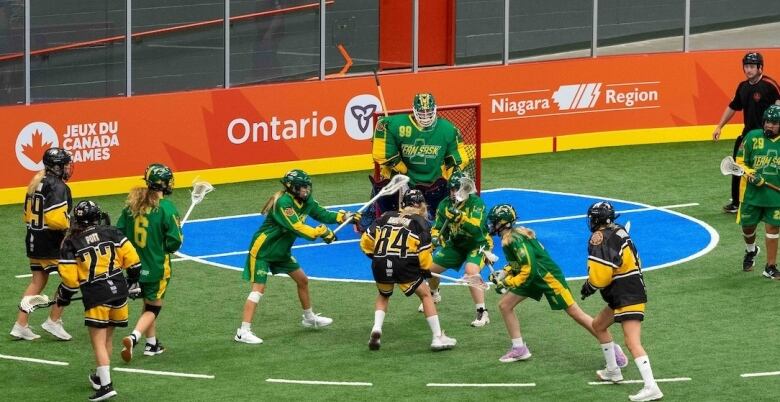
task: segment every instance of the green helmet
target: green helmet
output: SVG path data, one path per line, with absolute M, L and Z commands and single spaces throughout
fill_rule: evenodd
M 459 170 L 455 170 L 451 175 L 448 181 L 448 190 L 459 190 L 461 187 L 463 181 L 468 179 L 468 176 L 463 172 Z
M 164 164 L 154 163 L 147 167 L 144 175 L 144 179 L 148 188 L 154 191 L 162 191 L 164 195 L 171 195 L 174 182 L 174 178 L 172 170 Z
M 305 201 L 310 196 L 312 189 L 312 181 L 307 173 L 300 169 L 293 169 L 286 173 L 280 181 L 288 192 L 298 199 Z M 302 195 L 301 189 L 307 189 Z
M 433 127 L 436 122 L 437 106 L 433 95 L 429 93 L 421 93 L 414 96 L 413 103 L 413 112 L 415 119 L 420 126 L 425 129 Z
M 507 204 L 498 204 L 490 210 L 487 217 L 489 233 L 492 235 L 499 235 L 503 230 L 512 228 L 517 217 L 515 211 L 511 205 Z
M 763 118 L 764 122 L 771 122 L 780 123 L 780 106 L 776 105 L 771 105 L 764 111 Z

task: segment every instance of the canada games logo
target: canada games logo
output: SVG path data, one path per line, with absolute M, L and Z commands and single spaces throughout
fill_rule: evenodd
M 42 122 L 32 122 L 23 128 L 17 137 L 15 148 L 16 157 L 20 164 L 26 169 L 33 171 L 41 171 L 44 167 L 42 160 L 43 153 L 50 148 L 59 146 L 59 140 L 56 131 L 49 124 Z
M 361 94 L 352 98 L 347 104 L 344 110 L 344 116 L 345 130 L 351 139 L 360 140 L 366 140 L 372 138 L 374 122 L 374 117 L 376 113 L 382 112 L 380 101 L 376 96 L 367 94 Z

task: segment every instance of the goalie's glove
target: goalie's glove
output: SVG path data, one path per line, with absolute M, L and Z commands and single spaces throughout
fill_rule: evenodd
M 71 290 L 66 288 L 61 282 L 57 289 L 55 300 L 57 305 L 61 307 L 67 306 L 71 303 L 71 299 L 77 291 Z
M 764 185 L 766 181 L 764 177 L 759 173 L 755 171 L 752 175 L 748 176 L 749 181 L 754 185 L 758 187 L 760 187 Z
M 453 206 L 451 206 L 446 209 L 445 213 L 445 217 L 447 218 L 449 222 L 454 223 L 460 223 L 465 217 L 465 216 L 462 211 L 457 208 Z
M 594 286 L 587 280 L 586 280 L 581 289 L 581 299 L 584 300 L 588 297 L 594 294 L 595 294 L 598 289 Z
M 336 236 L 332 230 L 323 225 L 320 225 L 320 230 L 323 232 L 320 236 L 326 244 L 329 244 L 333 242 L 337 239 Z

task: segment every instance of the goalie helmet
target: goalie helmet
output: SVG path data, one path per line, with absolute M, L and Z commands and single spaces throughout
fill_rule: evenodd
M 86 200 L 84 201 L 80 201 L 75 207 L 73 211 L 73 219 L 78 225 L 85 226 L 96 225 L 100 223 L 103 215 L 99 206 L 94 202 L 90 200 Z
M 172 170 L 164 164 L 154 163 L 148 166 L 143 176 L 148 188 L 154 191 L 161 191 L 165 195 L 171 195 L 174 182 L 174 178 Z
M 512 206 L 508 204 L 499 204 L 490 209 L 487 217 L 489 233 L 492 235 L 499 235 L 503 230 L 512 228 L 517 218 L 516 212 Z
M 743 57 L 742 62 L 743 65 L 757 65 L 758 67 L 762 67 L 764 63 L 763 61 L 763 57 L 761 53 L 755 52 L 749 52 Z
M 587 220 L 588 226 L 591 232 L 594 232 L 604 225 L 613 224 L 619 215 L 615 213 L 614 207 L 608 202 L 604 201 L 600 201 L 593 204 L 588 208 L 587 215 Z
M 65 149 L 57 147 L 53 147 L 45 151 L 42 159 L 46 172 L 50 173 L 60 178 L 64 181 L 66 181 L 72 176 L 72 158 L 70 153 Z
M 281 182 L 287 191 L 295 197 L 304 201 L 308 199 L 312 191 L 312 182 L 308 174 L 300 169 L 294 169 L 287 172 L 281 180 Z
M 437 106 L 433 95 L 429 93 L 421 93 L 414 96 L 413 103 L 413 112 L 416 122 L 424 129 L 429 129 L 435 125 L 437 116 Z

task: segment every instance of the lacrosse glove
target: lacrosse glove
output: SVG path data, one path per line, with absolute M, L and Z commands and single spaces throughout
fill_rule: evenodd
M 71 290 L 66 288 L 61 282 L 57 289 L 55 298 L 57 306 L 62 307 L 67 306 L 71 303 L 71 299 L 77 291 Z
M 320 236 L 326 244 L 329 244 L 333 242 L 337 239 L 336 236 L 331 229 L 328 228 L 323 225 L 319 226 L 322 228 L 323 232 Z
M 346 221 L 350 221 L 353 223 L 359 223 L 362 218 L 362 214 L 359 212 L 348 212 L 344 210 L 339 210 L 336 217 L 336 222 L 340 224 Z
M 587 280 L 586 280 L 581 289 L 581 299 L 584 300 L 588 297 L 594 294 L 594 293 L 599 289 L 595 287 Z
M 465 216 L 462 211 L 452 206 L 446 209 L 445 213 L 445 217 L 452 223 L 460 223 L 465 217 Z
M 762 187 L 765 183 L 765 179 L 760 173 L 756 172 L 752 174 L 754 175 L 749 176 L 749 181 L 754 185 L 758 187 Z

